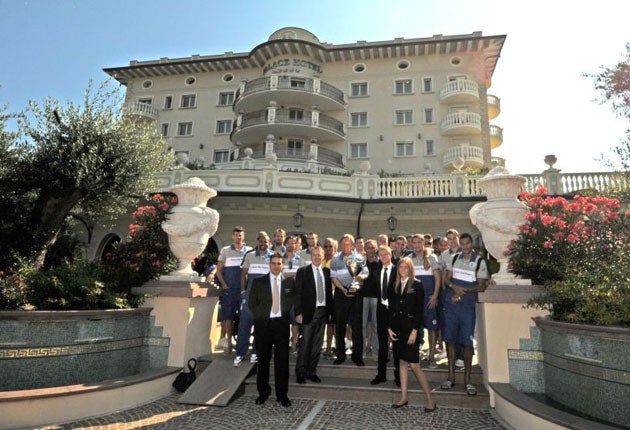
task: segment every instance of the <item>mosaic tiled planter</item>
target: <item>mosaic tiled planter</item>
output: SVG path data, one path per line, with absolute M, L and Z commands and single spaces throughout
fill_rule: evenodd
M 162 329 L 155 326 L 148 307 L 129 310 L 69 311 L 0 311 L 0 391 L 11 391 L 90 383 L 129 376 L 167 366 L 169 339 L 162 336 Z
M 550 398 L 572 409 L 596 418 L 622 426 L 630 423 L 630 410 L 628 403 L 630 396 L 630 328 L 618 327 L 606 327 L 553 321 L 545 318 L 534 318 L 536 324 L 540 331 L 544 362 L 545 394 Z

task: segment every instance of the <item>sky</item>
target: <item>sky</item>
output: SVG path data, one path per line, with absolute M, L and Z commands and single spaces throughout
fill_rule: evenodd
M 99 83 L 107 78 L 103 68 L 129 65 L 129 61 L 221 54 L 227 51 L 247 52 L 266 40 L 277 29 L 288 26 L 301 27 L 314 33 L 321 41 L 335 44 L 408 38 L 430 37 L 435 34 L 454 35 L 482 31 L 484 35 L 508 35 L 488 92 L 501 98 L 501 114 L 490 122 L 503 128 L 503 144 L 492 153 L 506 159 L 506 167 L 513 173 L 540 173 L 547 167 L 543 161 L 546 154 L 555 154 L 558 160 L 555 167 L 567 173 L 609 171 L 596 157 L 611 158 L 610 148 L 620 142 L 629 121 L 616 118 L 608 105 L 597 104 L 592 80 L 582 74 L 599 72 L 601 66 L 613 66 L 623 58 L 626 43 L 630 41 L 630 0 L 600 0 L 596 2 L 578 2 L 574 0 L 531 0 L 527 1 L 493 0 L 321 0 L 315 1 L 242 0 L 237 2 L 210 0 L 0 0 L 0 106 L 7 104 L 10 112 L 26 109 L 29 100 L 41 101 L 46 96 L 79 102 L 90 79 Z

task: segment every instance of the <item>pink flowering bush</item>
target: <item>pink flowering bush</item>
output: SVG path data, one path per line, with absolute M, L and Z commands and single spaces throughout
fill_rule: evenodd
M 104 256 L 102 264 L 103 277 L 109 288 L 127 294 L 131 300 L 130 292 L 131 288 L 139 286 L 148 281 L 176 269 L 176 258 L 170 251 L 168 245 L 168 238 L 165 232 L 161 229 L 161 225 L 171 207 L 177 203 L 177 197 L 173 195 L 154 194 L 148 204 L 138 207 L 133 214 L 133 223 L 129 225 L 129 231 L 126 240 L 116 245 L 113 251 Z
M 577 195 L 571 200 L 555 196 L 546 196 L 547 190 L 542 186 L 533 195 L 527 192 L 521 193 L 521 199 L 529 208 L 517 238 L 509 246 L 509 270 L 516 275 L 531 279 L 533 283 L 544 287 L 544 294 L 532 300 L 531 305 L 549 309 L 553 318 L 558 320 L 608 325 L 616 324 L 630 325 L 630 211 L 622 209 L 621 202 L 617 199 L 600 196 L 585 197 Z

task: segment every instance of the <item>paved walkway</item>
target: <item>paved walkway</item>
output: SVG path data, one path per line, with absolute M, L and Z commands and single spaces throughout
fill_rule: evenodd
M 274 429 L 382 429 L 432 429 L 455 430 L 459 429 L 476 430 L 509 429 L 492 411 L 449 407 L 443 407 L 430 414 L 424 413 L 423 405 L 411 405 L 394 411 L 390 405 L 347 401 L 299 399 L 292 399 L 292 407 L 284 408 L 276 402 L 272 395 L 264 405 L 259 406 L 254 404 L 254 396 L 246 395 L 236 399 L 226 407 L 203 407 L 180 404 L 176 402 L 180 394 L 176 393 L 149 404 L 105 416 L 62 425 L 45 427 L 46 430 L 79 429 L 171 429 L 175 430 L 220 429 Z

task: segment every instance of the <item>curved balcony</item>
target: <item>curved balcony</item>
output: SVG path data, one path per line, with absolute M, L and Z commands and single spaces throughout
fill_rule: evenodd
M 133 102 L 125 104 L 124 109 L 124 113 L 128 115 L 135 115 L 153 120 L 157 120 L 158 116 L 158 109 L 147 103 L 139 102 Z
M 293 168 L 299 170 L 306 170 L 306 163 L 313 162 L 317 164 L 319 169 L 323 167 L 328 167 L 336 170 L 346 171 L 345 166 L 345 156 L 335 151 L 319 146 L 309 149 L 307 147 L 301 148 L 290 148 L 286 142 L 273 142 L 273 152 L 276 156 L 279 163 L 288 169 Z M 252 151 L 249 159 L 264 161 L 266 156 L 265 151 L 266 145 L 264 142 L 248 146 Z M 240 162 L 248 158 L 243 149 L 235 162 Z
M 491 149 L 495 149 L 499 147 L 503 142 L 503 130 L 502 128 L 495 125 L 490 125 L 489 128 L 490 139 Z
M 272 134 L 276 136 L 303 136 L 323 142 L 345 140 L 345 133 L 343 123 L 318 111 L 303 110 L 301 115 L 295 115 L 294 109 L 280 109 L 264 110 L 243 114 L 238 119 L 231 135 L 231 141 L 247 145 L 261 142 L 266 135 Z
M 441 130 L 443 135 L 477 134 L 481 134 L 481 118 L 479 114 L 472 112 L 456 112 L 446 115 L 441 122 Z
M 479 147 L 467 145 L 460 145 L 451 148 L 444 152 L 442 156 L 443 166 L 448 169 L 457 170 L 457 167 L 461 168 L 480 168 L 484 166 L 483 149 Z
M 303 78 L 292 76 L 281 76 L 273 75 L 260 78 L 244 83 L 239 90 L 233 107 L 235 111 L 254 111 L 266 108 L 270 101 L 275 101 L 279 106 L 286 105 L 318 106 L 320 110 L 324 111 L 344 109 L 346 104 L 343 91 L 319 79 Z
M 494 119 L 495 118 L 500 114 L 501 110 L 500 103 L 500 99 L 497 97 L 493 95 L 487 95 L 488 115 L 490 120 Z
M 457 80 L 448 82 L 439 92 L 440 101 L 444 103 L 469 103 L 479 101 L 479 91 L 477 82 L 466 79 L 459 79 Z

